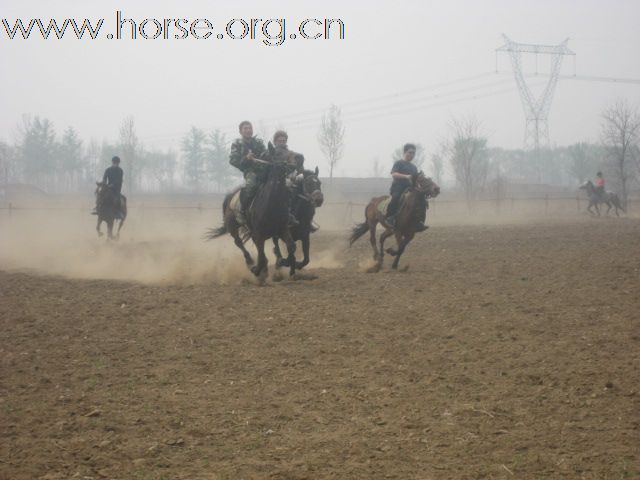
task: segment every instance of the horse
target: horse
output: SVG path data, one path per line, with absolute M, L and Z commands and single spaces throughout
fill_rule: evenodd
M 400 258 L 407 246 L 414 237 L 418 229 L 418 224 L 424 220 L 429 198 L 435 198 L 440 192 L 440 187 L 430 178 L 425 177 L 422 171 L 417 174 L 413 175 L 411 185 L 402 196 L 401 203 L 396 219 L 395 226 L 388 225 L 386 217 L 386 209 L 388 205 L 389 196 L 374 197 L 365 208 L 365 221 L 355 226 L 349 239 L 350 245 L 366 233 L 370 232 L 370 242 L 374 253 L 373 257 L 376 264 L 368 270 L 371 272 L 378 272 L 382 268 L 384 253 L 384 242 L 390 235 L 395 235 L 397 249 L 390 248 L 385 251 L 395 257 L 391 268 L 397 270 Z M 379 222 L 385 229 L 379 239 L 379 251 L 376 242 L 376 227 Z
M 314 171 L 308 170 L 304 170 L 302 174 L 303 178 L 298 184 L 293 197 L 291 207 L 291 211 L 297 220 L 299 225 L 289 227 L 293 241 L 301 241 L 303 252 L 303 260 L 300 262 L 296 262 L 296 269 L 300 270 L 306 266 L 309 262 L 310 234 L 317 229 L 312 225 L 316 209 L 322 206 L 324 199 L 321 189 L 321 183 L 318 177 L 319 171 L 317 167 Z M 277 265 L 282 266 L 288 266 L 288 260 L 283 258 L 280 250 L 278 237 L 273 237 L 274 249 L 273 251 L 276 256 Z
M 266 164 L 266 181 L 259 188 L 254 199 L 248 209 L 246 217 L 248 233 L 241 235 L 241 231 L 244 226 L 239 223 L 236 217 L 236 208 L 240 207 L 232 205 L 234 198 L 238 194 L 238 189 L 226 195 L 223 204 L 223 225 L 216 229 L 210 229 L 204 237 L 209 241 L 228 233 L 232 236 L 237 247 L 242 251 L 247 265 L 255 276 L 263 280 L 268 274 L 267 259 L 265 253 L 265 241 L 274 237 L 282 238 L 287 246 L 289 273 L 292 278 L 295 274 L 296 265 L 295 258 L 295 245 L 288 228 L 288 201 L 289 191 L 286 184 L 287 165 L 282 162 L 267 162 L 257 159 L 253 160 Z M 251 237 L 258 253 L 257 265 L 243 244 Z
M 101 225 L 103 221 L 107 224 L 107 235 L 109 240 L 119 239 L 119 234 L 127 215 L 126 197 L 117 192 L 102 182 L 96 182 L 97 187 L 95 193 L 98 200 L 96 212 L 97 214 L 97 222 L 96 229 L 98 236 L 102 236 Z M 113 234 L 113 227 L 115 219 L 120 219 L 115 237 Z M 120 199 L 120 206 L 118 206 L 118 196 Z
M 588 180 L 578 188 L 585 190 L 589 199 L 589 202 L 587 208 L 588 212 L 593 216 L 594 215 L 600 216 L 599 204 L 606 204 L 608 208 L 605 215 L 608 215 L 611 209 L 614 208 L 616 216 L 620 216 L 618 210 L 622 210 L 624 214 L 626 211 L 622 205 L 617 193 L 605 191 L 601 195 L 597 192 L 595 187 L 592 182 Z M 592 207 L 595 207 L 596 214 L 593 213 Z

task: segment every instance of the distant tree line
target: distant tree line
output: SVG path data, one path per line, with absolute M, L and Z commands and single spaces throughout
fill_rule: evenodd
M 0 139 L 0 184 L 23 183 L 34 185 L 48 192 L 78 192 L 92 189 L 96 181 L 101 180 L 105 168 L 111 164 L 111 158 L 116 155 L 120 156 L 125 173 L 125 188 L 127 192 L 188 190 L 201 192 L 226 190 L 231 183 L 237 183 L 240 178 L 239 172 L 228 164 L 229 140 L 218 130 L 209 132 L 193 127 L 183 136 L 179 153 L 174 150 L 146 149 L 138 137 L 133 117 L 124 118 L 117 141 L 104 140 L 100 143 L 94 139 L 84 142 L 73 127 L 67 127 L 61 134 L 57 133 L 52 122 L 46 118 L 25 116 L 18 126 L 16 140 L 12 145 Z

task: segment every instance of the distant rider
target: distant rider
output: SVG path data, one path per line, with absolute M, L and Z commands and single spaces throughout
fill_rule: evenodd
M 112 157 L 112 165 L 105 170 L 102 182 L 104 186 L 111 189 L 117 194 L 116 199 L 116 206 L 119 217 L 121 214 L 121 192 L 123 180 L 123 169 L 119 166 L 120 162 L 120 158 L 117 156 Z M 104 196 L 99 195 L 96 200 L 96 207 L 93 213 L 96 214 L 99 210 Z

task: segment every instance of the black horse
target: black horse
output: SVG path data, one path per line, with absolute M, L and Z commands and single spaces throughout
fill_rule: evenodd
M 97 221 L 96 230 L 99 236 L 102 236 L 103 234 L 100 228 L 103 221 L 107 224 L 107 230 L 108 240 L 119 239 L 119 234 L 127 215 L 126 197 L 120 194 L 102 182 L 96 182 L 97 186 L 95 194 L 97 198 Z M 114 220 L 120 219 L 116 235 L 113 235 L 113 230 Z M 118 203 L 118 196 L 120 200 Z
M 587 209 L 590 214 L 600 216 L 600 211 L 599 204 L 604 204 L 608 206 L 605 215 L 608 215 L 611 209 L 614 208 L 616 216 L 619 216 L 619 210 L 626 213 L 617 194 L 613 192 L 604 191 L 600 194 L 597 192 L 595 187 L 592 182 L 589 180 L 578 188 L 586 190 L 589 201 Z M 595 207 L 596 214 L 593 213 L 592 207 Z
M 231 205 L 231 200 L 237 191 L 228 194 L 223 203 L 223 226 L 208 231 L 206 238 L 210 240 L 217 238 L 227 233 L 231 234 L 234 239 L 236 245 L 243 253 L 246 262 L 255 276 L 264 279 L 268 273 L 267 260 L 264 249 L 266 240 L 276 237 L 283 239 L 287 245 L 289 273 L 293 277 L 296 268 L 295 255 L 295 245 L 288 228 L 288 201 L 289 191 L 286 184 L 287 165 L 281 162 L 273 162 L 266 166 L 266 181 L 259 189 L 247 212 L 248 234 L 243 237 L 241 231 L 243 226 L 238 223 L 235 210 Z M 253 259 L 243 244 L 248 238 L 252 239 L 258 252 L 257 264 L 253 266 Z
M 321 189 L 321 183 L 318 177 L 319 171 L 317 167 L 315 171 L 305 170 L 302 172 L 303 178 L 294 191 L 291 207 L 291 211 L 298 221 L 298 225 L 289 228 L 293 241 L 301 241 L 304 256 L 302 262 L 296 262 L 296 269 L 299 270 L 305 267 L 310 261 L 309 253 L 310 247 L 310 235 L 315 229 L 313 225 L 313 220 L 316 209 L 322 206 L 324 198 Z M 288 258 L 283 260 L 279 245 L 279 238 L 274 236 L 273 241 L 277 264 L 281 266 L 290 266 Z

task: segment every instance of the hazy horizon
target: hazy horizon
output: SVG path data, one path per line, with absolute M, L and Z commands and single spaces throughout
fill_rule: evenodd
M 495 49 L 502 45 L 502 32 L 518 42 L 556 44 L 569 37 L 569 47 L 576 52 L 577 75 L 640 80 L 640 63 L 633 47 L 640 42 L 637 20 L 640 16 L 640 3 L 629 1 L 607 2 L 455 2 L 447 4 L 411 1 L 368 3 L 366 9 L 340 2 L 236 2 L 232 5 L 206 2 L 138 2 L 131 6 L 109 1 L 97 5 L 74 1 L 25 3 L 7 0 L 0 16 L 11 24 L 17 19 L 105 18 L 105 31 L 112 31 L 117 9 L 132 19 L 205 18 L 223 23 L 232 18 L 285 18 L 291 26 L 303 18 L 332 18 L 344 21 L 345 38 L 313 41 L 287 41 L 271 48 L 258 40 L 214 41 L 209 40 L 51 39 L 8 40 L 2 26 L 0 50 L 7 66 L 0 74 L 3 115 L 0 121 L 0 138 L 12 143 L 23 114 L 48 118 L 54 123 L 58 135 L 72 125 L 83 140 L 116 140 L 122 120 L 131 114 L 144 147 L 180 150 L 180 140 L 192 125 L 210 131 L 220 127 L 230 141 L 237 136 L 236 124 L 247 118 L 260 134 L 270 136 L 279 125 L 289 130 L 291 148 L 305 153 L 308 165 L 328 169 L 316 139 L 321 113 L 333 103 L 342 107 L 346 130 L 344 157 L 335 169 L 338 176 L 369 176 L 375 156 L 386 163 L 395 149 L 407 141 L 420 142 L 430 154 L 446 134 L 451 118 L 473 113 L 482 123 L 491 147 L 520 148 L 523 144 L 524 116 L 508 58 L 502 53 L 498 58 L 499 74 L 493 73 L 496 65 Z M 549 115 L 551 145 L 565 145 L 581 141 L 599 141 L 600 111 L 618 97 L 640 106 L 640 85 L 560 79 Z M 561 73 L 573 75 L 573 59 L 567 58 Z M 548 72 L 549 62 L 541 55 L 538 61 L 539 72 Z M 532 73 L 535 63 L 525 58 L 525 68 Z M 425 88 L 436 84 L 450 84 L 436 89 Z M 529 80 L 540 85 L 547 78 Z

